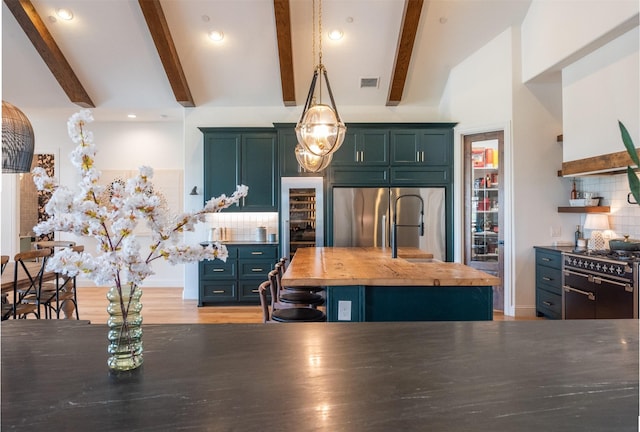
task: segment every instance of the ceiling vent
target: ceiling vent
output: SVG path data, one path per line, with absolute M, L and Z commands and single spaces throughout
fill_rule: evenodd
M 360 81 L 360 88 L 378 88 L 379 80 L 379 78 L 361 78 Z

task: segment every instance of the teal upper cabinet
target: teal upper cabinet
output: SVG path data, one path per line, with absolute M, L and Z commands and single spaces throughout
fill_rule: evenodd
M 275 128 L 277 129 L 279 158 L 279 169 L 280 177 L 313 176 L 323 176 L 326 170 L 319 172 L 315 172 L 305 171 L 298 163 L 295 154 L 295 148 L 298 142 L 295 130 L 296 123 L 274 123 Z
M 348 127 L 343 144 L 333 155 L 332 166 L 384 166 L 389 164 L 388 158 L 389 150 L 389 133 L 388 129 L 380 129 L 370 128 L 366 129 L 350 128 Z
M 441 166 L 451 164 L 452 132 L 451 128 L 446 129 L 409 129 L 391 130 L 390 134 L 391 144 L 391 165 L 398 166 L 398 165 Z
M 204 135 L 204 195 L 205 201 L 212 197 L 224 194 L 229 195 L 235 191 L 237 185 L 244 184 L 250 188 L 247 197 L 239 204 L 224 211 L 239 211 L 272 212 L 278 210 L 278 168 L 276 132 L 272 129 L 249 128 L 245 129 L 221 128 L 200 128 Z

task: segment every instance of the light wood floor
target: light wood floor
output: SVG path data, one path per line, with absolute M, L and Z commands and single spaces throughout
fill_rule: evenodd
M 182 300 L 182 288 L 145 288 L 142 295 L 143 311 L 142 310 L 144 324 L 177 323 L 208 323 L 212 324 L 231 323 L 262 323 L 262 314 L 260 306 L 219 306 L 197 307 L 197 300 Z M 91 287 L 79 287 L 78 292 L 80 319 L 89 320 L 93 323 L 106 323 L 108 316 L 106 310 L 107 303 L 106 296 L 107 288 Z M 494 312 L 494 320 L 514 320 L 514 317 L 506 317 L 500 312 Z

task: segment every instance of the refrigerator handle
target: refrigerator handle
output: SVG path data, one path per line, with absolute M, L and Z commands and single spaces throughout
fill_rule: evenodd
M 381 229 L 382 237 L 381 241 L 382 247 L 386 247 L 388 246 L 387 241 L 387 233 L 386 214 L 383 214 L 381 218 Z

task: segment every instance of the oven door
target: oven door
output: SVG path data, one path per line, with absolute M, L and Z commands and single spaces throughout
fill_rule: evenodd
M 563 271 L 563 279 L 562 302 L 563 306 L 562 315 L 562 319 L 596 319 L 596 301 L 595 284 L 589 280 L 589 275 L 575 272 L 570 270 Z
M 634 287 L 629 284 L 610 280 L 605 278 L 594 276 L 592 279 L 597 291 L 597 299 L 596 318 L 601 319 L 615 319 L 634 318 Z

